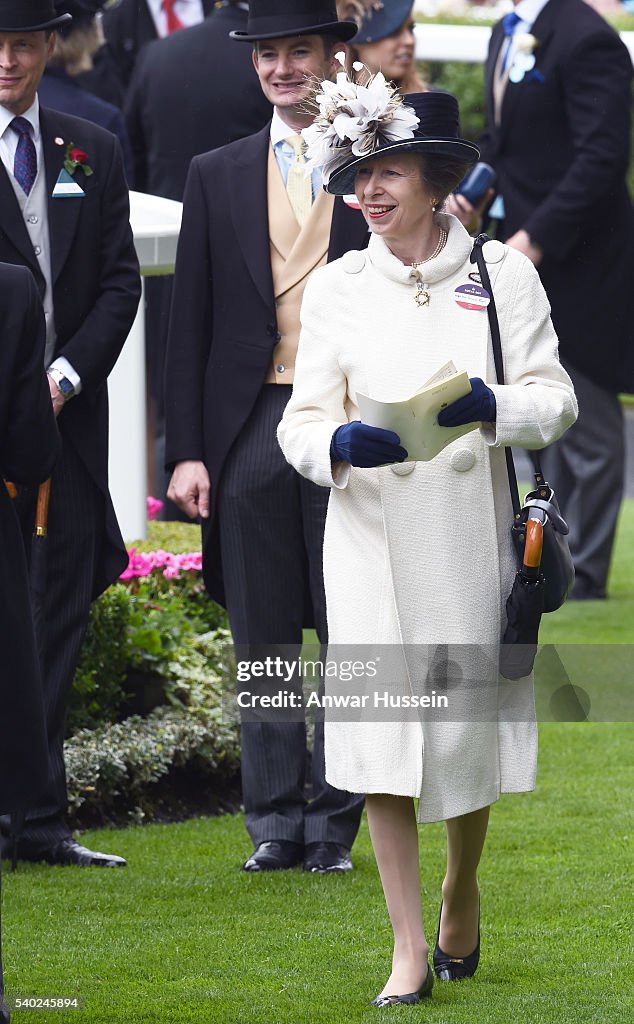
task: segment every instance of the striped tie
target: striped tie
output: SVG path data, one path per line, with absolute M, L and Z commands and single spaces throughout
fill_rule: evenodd
M 16 117 L 10 122 L 10 126 L 19 137 L 14 160 L 14 177 L 25 193 L 29 196 L 37 175 L 37 158 L 35 146 L 31 136 L 31 124 L 26 118 Z
M 310 213 L 312 205 L 312 182 L 310 176 L 305 173 L 306 163 L 304 154 L 305 146 L 303 138 L 298 134 L 293 134 L 284 140 L 293 148 L 295 158 L 289 169 L 287 184 L 287 193 L 296 218 L 301 228 L 306 221 Z

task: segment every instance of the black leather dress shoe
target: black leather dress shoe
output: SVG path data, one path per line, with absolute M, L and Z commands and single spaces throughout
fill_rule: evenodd
M 435 948 L 433 955 L 434 970 L 439 980 L 444 981 L 459 981 L 473 976 L 477 969 L 480 957 L 480 923 L 478 920 L 478 933 L 477 944 L 473 952 L 467 956 L 461 958 L 451 957 L 444 953 L 439 945 L 440 924 L 442 915 L 442 902 L 440 912 Z
M 302 844 L 286 840 L 273 840 L 262 842 L 258 845 L 253 853 L 243 865 L 243 870 L 250 872 L 257 872 L 289 869 L 299 864 L 303 858 L 303 848 Z
M 416 992 L 400 995 L 393 995 L 379 996 L 372 1000 L 371 1005 L 377 1007 L 382 1008 L 402 1004 L 414 1004 L 418 1003 L 423 999 L 431 996 L 434 980 L 433 973 L 429 964 L 427 964 L 427 975 L 421 987 Z
M 306 845 L 304 856 L 304 870 L 311 873 L 332 874 L 343 873 L 353 868 L 348 848 L 335 842 L 314 842 Z
M 37 859 L 46 861 L 48 864 L 65 866 L 72 865 L 83 867 L 126 867 L 126 860 L 119 856 L 93 851 L 81 845 L 71 837 L 62 840 L 52 847 L 45 850 Z

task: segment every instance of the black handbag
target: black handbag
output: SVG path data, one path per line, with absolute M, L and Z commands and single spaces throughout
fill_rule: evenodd
M 505 447 L 508 480 L 513 510 L 512 538 L 518 559 L 518 566 L 521 565 L 526 537 L 526 524 L 531 508 L 541 509 L 544 514 L 543 547 L 541 569 L 544 579 L 544 612 L 556 611 L 564 602 L 573 584 L 575 575 L 573 562 L 567 540 L 569 528 L 560 511 L 554 491 L 542 474 L 538 452 L 529 452 L 533 462 L 536 488 L 528 493 L 521 506 L 514 462 L 511 447 Z M 498 318 L 491 283 L 482 248 L 489 239 L 487 235 L 481 234 L 475 240 L 470 261 L 477 264 L 482 286 L 491 298 L 487 308 L 497 381 L 504 385 L 504 370 Z

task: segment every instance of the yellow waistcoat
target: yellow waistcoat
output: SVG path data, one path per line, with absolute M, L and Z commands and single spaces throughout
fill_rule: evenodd
M 265 382 L 292 384 L 300 329 L 300 309 L 304 291 L 310 273 L 317 267 L 326 264 L 334 201 L 334 197 L 321 191 L 313 203 L 310 215 L 302 228 L 297 224 L 272 147 L 270 145 L 267 172 L 267 194 L 271 266 L 276 308 L 277 325 L 281 338 L 273 352 L 272 363 Z

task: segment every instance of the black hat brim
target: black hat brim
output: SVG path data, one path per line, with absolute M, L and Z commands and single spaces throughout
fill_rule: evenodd
M 348 21 L 337 21 L 313 26 L 298 26 L 285 30 L 279 29 L 266 33 L 252 33 L 236 30 L 229 33 L 230 38 L 236 41 L 255 42 L 262 40 L 310 35 L 322 35 L 333 36 L 344 42 L 349 41 L 357 32 L 356 22 Z
M 52 29 L 63 23 L 72 22 L 72 15 L 66 13 L 42 23 L 27 25 L 12 26 L 8 27 L 0 25 L 0 32 L 10 33 L 21 32 L 29 32 Z
M 479 160 L 480 152 L 476 145 L 465 140 L 429 137 L 424 139 L 416 138 L 385 144 L 371 153 L 356 158 L 334 172 L 325 188 L 328 193 L 335 195 L 349 195 L 353 193 L 357 168 L 366 162 L 393 152 L 414 152 L 420 155 L 433 154 L 447 156 L 472 164 Z

